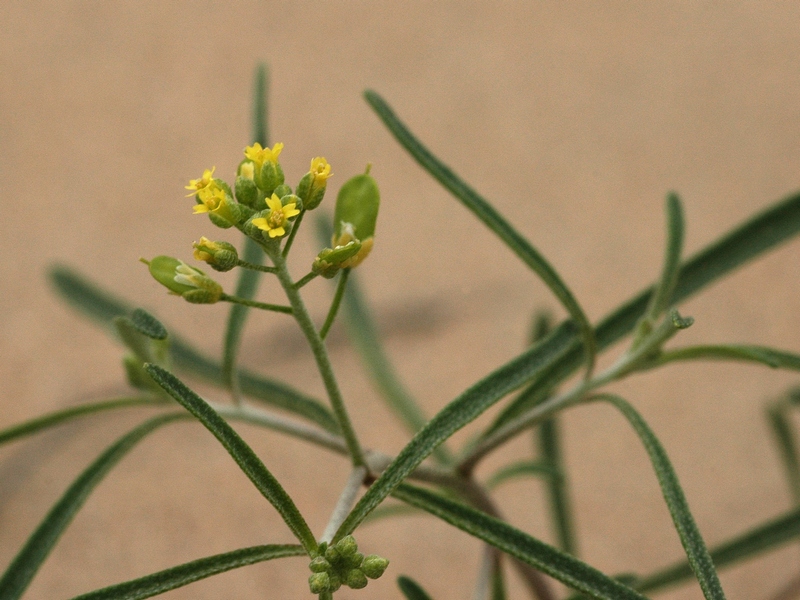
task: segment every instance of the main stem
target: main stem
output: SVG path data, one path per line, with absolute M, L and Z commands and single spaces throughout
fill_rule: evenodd
M 293 314 L 305 336 L 310 346 L 325 386 L 336 418 L 341 428 L 354 467 L 366 466 L 364 455 L 349 417 L 331 365 L 325 345 L 318 332 L 288 271 L 286 261 L 279 251 L 269 253 L 271 259 L 277 270 L 276 274 L 285 292 L 293 310 Z

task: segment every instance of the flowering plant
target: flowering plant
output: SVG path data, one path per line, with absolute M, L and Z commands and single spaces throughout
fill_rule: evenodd
M 717 573 L 719 568 L 776 547 L 800 535 L 800 510 L 796 509 L 709 549 L 703 540 L 664 447 L 633 406 L 606 387 L 629 376 L 679 361 L 706 359 L 744 361 L 781 369 L 800 370 L 798 354 L 755 345 L 699 345 L 665 348 L 666 343 L 694 322 L 678 313 L 674 306 L 758 255 L 800 233 L 800 195 L 792 196 L 756 216 L 687 260 L 682 259 L 684 224 L 681 202 L 675 193 L 666 198 L 667 240 L 663 268 L 654 285 L 635 295 L 595 326 L 552 265 L 480 195 L 421 144 L 377 93 L 366 92 L 366 100 L 403 147 L 546 283 L 570 317 L 556 326 L 544 315 L 536 320 L 530 347 L 468 388 L 429 420 L 389 367 L 367 308 L 352 284 L 351 271 L 364 263 L 374 245 L 381 194 L 369 168 L 344 182 L 337 193 L 333 222 L 324 226 L 331 245 L 320 250 L 303 277 L 295 278 L 289 268 L 290 251 L 306 214 L 322 205 L 332 173 L 327 159 L 316 156 L 293 189 L 288 185 L 280 161 L 282 142 L 269 147 L 266 130 L 264 70 L 258 72 L 253 143 L 246 147 L 232 186 L 208 169 L 186 186 L 195 202 L 192 210 L 220 228 L 237 228 L 245 239 L 241 253 L 233 243 L 200 237 L 193 245 L 195 259 L 220 272 L 240 269 L 237 291 L 229 295 L 211 275 L 176 258 L 161 255 L 144 261 L 153 279 L 191 304 L 232 303 L 221 363 L 210 363 L 183 342 L 178 342 L 155 317 L 140 309 L 133 310 L 64 267 L 53 269 L 53 280 L 69 302 L 112 329 L 128 349 L 123 361 L 129 383 L 139 395 L 61 411 L 0 431 L 2 444 L 85 415 L 135 405 L 156 406 L 162 413 L 141 423 L 103 452 L 71 485 L 0 577 L 0 599 L 20 599 L 37 570 L 93 489 L 126 453 L 150 433 L 173 422 L 194 418 L 208 429 L 284 521 L 297 543 L 254 546 L 200 559 L 79 596 L 83 600 L 148 598 L 237 567 L 294 556 L 305 556 L 309 566 L 307 589 L 322 600 L 330 599 L 342 588 L 361 589 L 391 567 L 386 556 L 362 553 L 354 535 L 366 519 L 399 513 L 383 503 L 392 498 L 417 511 L 424 511 L 483 541 L 486 550 L 476 578 L 475 598 L 505 599 L 505 563 L 515 567 L 533 599 L 556 598 L 549 577 L 564 584 L 580 597 L 633 600 L 694 576 L 707 599 L 725 598 Z M 560 412 L 592 402 L 607 402 L 627 419 L 648 453 L 687 559 L 649 574 L 609 576 L 579 559 L 559 434 Z M 229 422 L 244 422 L 289 435 L 348 458 L 352 470 L 324 530 L 316 536 L 284 487 Z M 380 392 L 412 436 L 396 457 L 362 446 L 328 355 L 325 339 L 342 306 Z M 250 308 L 287 314 L 297 322 L 309 345 L 328 395 L 325 403 L 296 392 L 285 383 L 239 372 L 237 355 L 246 313 Z M 548 493 L 556 546 L 504 522 L 493 489 L 517 477 L 541 477 Z M 795 499 L 800 502 L 800 464 L 788 415 L 799 395 L 793 394 L 770 407 L 770 421 L 777 433 Z M 475 466 L 519 435 L 534 435 L 540 455 L 504 465 L 486 479 L 478 479 Z M 337 282 L 326 318 L 318 326 L 304 303 L 305 286 L 320 276 Z M 492 422 L 456 452 L 446 445 L 451 436 L 505 398 Z M 229 393 L 229 402 L 211 402 L 195 392 L 175 374 L 204 376 Z M 256 279 L 262 276 L 275 277 L 284 292 L 283 304 L 254 300 Z M 631 343 L 608 368 L 597 370 L 596 356 L 629 334 Z M 410 600 L 430 598 L 421 585 L 405 575 L 398 577 L 399 590 Z M 581 376 L 568 388 L 563 383 L 576 372 Z

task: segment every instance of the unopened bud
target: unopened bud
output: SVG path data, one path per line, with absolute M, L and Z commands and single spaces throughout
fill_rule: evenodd
M 376 579 L 382 576 L 388 566 L 389 562 L 387 559 L 374 554 L 365 557 L 360 569 L 365 573 L 365 575 L 371 579 Z
M 233 269 L 238 264 L 238 253 L 236 249 L 232 244 L 222 241 L 212 241 L 202 236 L 200 241 L 193 243 L 195 259 L 205 262 L 211 266 L 215 270 L 223 272 Z

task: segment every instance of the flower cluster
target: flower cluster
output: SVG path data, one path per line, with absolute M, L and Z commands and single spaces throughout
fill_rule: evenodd
M 319 594 L 334 592 L 344 585 L 353 589 L 360 589 L 366 587 L 369 579 L 377 579 L 383 574 L 389 564 L 388 560 L 377 555 L 371 555 L 365 556 L 359 552 L 355 539 L 351 535 L 345 537 L 334 545 L 329 546 L 324 542 L 320 547 L 320 555 L 313 559 L 309 566 L 312 574 L 309 578 L 309 586 L 312 593 Z

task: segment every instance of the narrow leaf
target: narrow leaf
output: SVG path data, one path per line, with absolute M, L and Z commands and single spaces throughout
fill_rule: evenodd
M 718 568 L 722 568 L 764 552 L 775 549 L 800 537 L 800 507 L 745 532 L 726 542 L 719 544 L 710 550 L 711 557 Z M 673 565 L 640 579 L 635 587 L 642 592 L 648 592 L 674 584 L 692 577 L 693 573 L 689 561 L 681 561 Z
M 155 365 L 148 364 L 144 367 L 157 384 L 191 413 L 216 437 L 263 496 L 275 507 L 290 529 L 305 548 L 309 555 L 315 555 L 317 551 L 317 543 L 305 520 L 289 496 L 255 453 L 222 417 L 217 414 L 207 403 L 169 372 Z
M 768 347 L 749 345 L 699 345 L 664 351 L 653 360 L 652 367 L 660 366 L 670 362 L 689 360 L 729 360 L 759 363 L 771 367 L 799 371 L 800 367 L 800 355 L 773 349 Z
M 72 600 L 139 600 L 152 597 L 214 575 L 256 563 L 279 558 L 306 555 L 304 547 L 296 545 L 265 545 L 246 548 L 200 559 L 129 581 L 77 596 Z
M 510 464 L 503 467 L 490 476 L 485 484 L 487 488 L 493 489 L 508 481 L 522 477 L 528 477 L 532 476 L 544 479 L 557 477 L 561 474 L 545 461 L 534 461 L 526 460 Z
M 336 535 L 336 540 L 352 532 L 365 517 L 386 498 L 401 481 L 407 476 L 440 444 L 461 428 L 476 418 L 501 398 L 523 384 L 528 380 L 560 359 L 566 342 L 574 333 L 574 325 L 567 321 L 543 341 L 546 348 L 549 343 L 558 350 L 551 354 L 541 351 L 542 344 L 532 348 L 478 382 L 445 407 L 411 440 L 367 491 L 341 526 Z
M 790 490 L 795 503 L 800 505 L 800 462 L 795 435 L 790 422 L 788 412 L 791 406 L 788 402 L 779 402 L 767 408 L 767 416 L 782 459 Z
M 660 485 L 662 492 L 692 569 L 707 600 L 724 600 L 725 596 L 718 578 L 713 562 L 691 513 L 687 502 L 673 468 L 661 444 L 647 424 L 629 403 L 618 396 L 607 394 L 594 396 L 594 399 L 608 402 L 617 408 L 628 420 L 640 438 L 649 456 Z
M 397 580 L 398 585 L 406 600 L 431 600 L 431 597 L 423 590 L 421 586 L 412 579 L 406 576 L 399 576 Z
M 492 206 L 447 166 L 438 159 L 418 140 L 400 120 L 386 102 L 375 91 L 367 90 L 364 94 L 366 100 L 396 139 L 427 172 L 438 181 L 470 210 L 510 248 L 528 266 L 537 273 L 558 299 L 578 325 L 586 353 L 586 361 L 590 373 L 594 364 L 596 348 L 594 333 L 587 317 L 569 289 L 549 262 L 496 211 Z
M 43 430 L 69 421 L 78 417 L 116 409 L 140 406 L 164 406 L 166 400 L 152 397 L 129 397 L 93 403 L 85 404 L 53 412 L 7 428 L 0 431 L 0 444 L 37 433 Z
M 173 421 L 188 417 L 182 413 L 174 413 L 153 418 L 140 425 L 121 438 L 100 455 L 72 484 L 61 498 L 54 506 L 14 559 L 0 580 L 0 597 L 4 600 L 16 600 L 20 598 L 61 535 L 95 487 L 119 461 L 129 451 L 146 436 L 161 426 Z
M 130 317 L 132 324 L 139 332 L 148 337 L 155 340 L 163 340 L 167 338 L 168 333 L 165 327 L 152 315 L 143 309 L 137 308 L 132 313 Z
M 560 549 L 572 555 L 577 555 L 577 545 L 575 539 L 572 513 L 562 457 L 560 441 L 559 422 L 557 418 L 551 418 L 542 422 L 537 432 L 541 456 L 545 464 L 551 468 L 551 475 L 545 479 L 551 518 Z
M 50 278 L 57 292 L 76 310 L 107 330 L 114 332 L 114 317 L 124 317 L 131 313 L 132 307 L 120 299 L 97 286 L 66 266 L 56 265 L 50 268 Z M 328 409 L 320 402 L 303 394 L 283 383 L 261 377 L 243 369 L 239 374 L 241 389 L 245 395 L 295 414 L 316 423 L 331 433 L 339 433 L 338 424 Z M 221 364 L 209 358 L 174 333 L 171 337 L 170 352 L 174 364 L 179 370 L 196 375 L 218 385 L 225 385 Z
M 678 277 L 684 238 L 684 219 L 679 197 L 674 193 L 668 195 L 666 204 L 667 222 L 667 242 L 661 276 L 654 293 L 651 297 L 646 317 L 654 320 L 660 316 L 669 306 Z
M 573 589 L 583 592 L 593 598 L 607 600 L 644 600 L 643 596 L 581 561 L 501 521 L 475 509 L 444 497 L 434 492 L 402 483 L 394 492 L 394 496 L 412 505 L 427 511 L 443 520 L 549 575 Z

